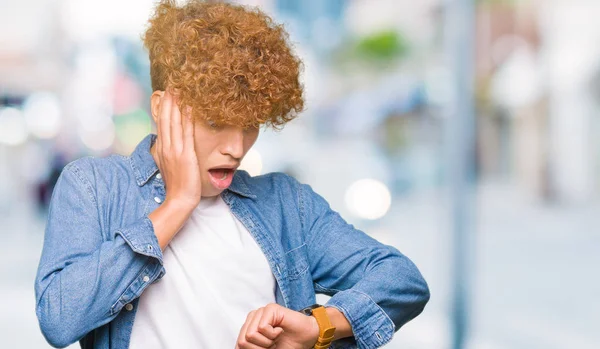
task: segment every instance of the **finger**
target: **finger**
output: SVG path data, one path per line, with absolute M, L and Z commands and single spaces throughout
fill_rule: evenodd
M 247 342 L 242 343 L 244 344 L 240 344 L 236 345 L 236 349 L 265 349 L 265 347 L 261 347 L 254 344 Z
M 271 308 L 266 308 L 262 315 L 258 323 L 258 331 L 267 338 L 271 340 L 277 339 L 279 335 L 283 332 L 283 328 L 279 327 L 273 327 L 272 325 L 275 319 L 275 315 Z
M 170 133 L 170 116 L 172 105 L 172 98 L 171 94 L 166 90 L 162 98 L 160 106 L 159 117 L 159 124 L 160 122 L 159 132 L 158 136 L 161 137 L 163 149 L 170 149 L 171 144 Z
M 173 149 L 177 152 L 179 152 L 183 149 L 182 128 L 181 112 L 177 102 L 177 97 L 172 97 L 173 101 L 171 107 L 171 112 L 170 114 L 171 118 L 170 131 L 171 145 Z
M 194 148 L 194 125 L 191 110 L 187 110 L 189 111 L 182 117 L 182 124 L 184 143 L 184 149 L 193 150 Z
M 264 312 L 264 308 L 261 308 L 256 312 L 247 329 L 246 330 L 246 340 L 250 343 L 255 344 L 263 348 L 267 348 L 273 345 L 273 341 L 265 336 L 258 330 L 258 326 Z
M 160 172 L 162 173 L 162 161 L 163 163 L 162 156 L 162 148 L 161 137 L 157 137 L 155 141 L 155 149 L 157 158 L 156 160 L 156 164 Z
M 156 120 L 155 121 L 157 129 L 157 135 L 160 135 L 162 127 L 160 120 L 161 111 L 164 98 L 164 91 L 161 95 L 160 93 L 159 101 L 160 100 L 159 104 L 159 108 L 158 113 L 156 116 Z
M 246 345 L 248 344 L 245 338 L 246 331 L 250 323 L 253 318 L 255 311 L 251 311 L 248 315 L 245 322 L 242 327 L 239 333 L 236 343 L 236 349 L 247 349 Z

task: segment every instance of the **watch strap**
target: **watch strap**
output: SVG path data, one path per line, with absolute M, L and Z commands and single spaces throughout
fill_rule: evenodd
M 314 347 L 316 349 L 327 349 L 330 345 L 334 338 L 335 328 L 332 324 L 326 312 L 325 307 L 322 306 L 312 309 L 312 315 L 316 320 L 319 327 L 319 336 L 316 343 Z

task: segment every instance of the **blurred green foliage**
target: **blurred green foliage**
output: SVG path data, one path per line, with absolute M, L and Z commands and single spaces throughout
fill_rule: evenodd
M 356 44 L 354 50 L 357 57 L 361 59 L 384 61 L 394 60 L 405 55 L 408 50 L 408 44 L 406 39 L 398 31 L 392 30 L 384 30 L 359 39 Z

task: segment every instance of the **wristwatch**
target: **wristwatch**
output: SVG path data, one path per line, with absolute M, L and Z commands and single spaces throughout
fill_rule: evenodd
M 314 304 L 299 311 L 306 315 L 315 317 L 319 327 L 319 336 L 316 343 L 313 348 L 316 349 L 327 349 L 330 345 L 333 340 L 336 327 L 333 326 L 326 312 L 326 308 L 319 304 Z

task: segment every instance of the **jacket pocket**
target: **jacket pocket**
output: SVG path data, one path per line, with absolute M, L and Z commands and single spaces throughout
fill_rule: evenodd
M 306 250 L 306 244 L 303 244 L 298 247 L 294 248 L 289 251 L 285 253 L 284 257 L 286 265 L 286 278 L 290 280 L 294 280 L 299 278 L 303 276 L 308 270 L 308 266 Z

